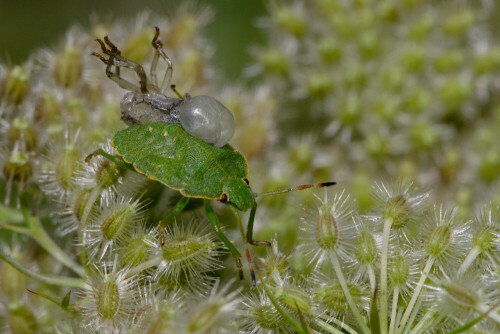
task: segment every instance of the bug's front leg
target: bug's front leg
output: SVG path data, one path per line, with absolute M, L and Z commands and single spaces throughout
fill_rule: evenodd
M 91 159 L 96 156 L 100 155 L 109 160 L 113 162 L 119 166 L 123 168 L 128 169 L 134 172 L 136 172 L 136 171 L 132 164 L 127 163 L 123 161 L 120 157 L 110 154 L 99 148 L 100 149 L 98 149 L 91 153 L 84 159 L 86 163 L 90 163 Z
M 272 245 L 270 242 L 266 241 L 253 240 L 253 230 L 254 222 L 257 206 L 257 204 L 255 200 L 254 200 L 250 213 L 248 222 L 247 226 L 246 241 L 250 244 L 256 246 L 264 246 L 271 247 Z
M 239 277 L 241 281 L 244 278 L 243 273 L 241 259 L 241 255 L 236 248 L 231 242 L 225 235 L 222 231 L 219 222 L 215 213 L 208 200 L 205 199 L 204 202 L 205 209 L 210 223 L 214 231 L 230 251 L 233 257 L 237 267 L 239 271 Z

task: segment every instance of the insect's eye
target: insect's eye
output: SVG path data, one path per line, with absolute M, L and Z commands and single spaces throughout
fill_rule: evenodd
M 225 203 L 227 202 L 228 198 L 227 194 L 225 193 L 223 193 L 220 198 L 220 202 Z
M 246 184 L 249 185 L 249 180 L 246 178 L 243 179 Z

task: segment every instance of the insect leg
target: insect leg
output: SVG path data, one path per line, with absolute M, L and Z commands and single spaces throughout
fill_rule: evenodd
M 135 71 L 139 78 L 140 86 L 140 92 L 144 94 L 148 92 L 148 87 L 151 87 L 151 85 L 148 81 L 146 74 L 143 67 L 131 60 L 121 55 L 120 50 L 109 40 L 108 36 L 104 36 L 104 43 L 101 39 L 96 39 L 100 45 L 103 53 L 109 55 L 112 60 L 108 59 L 108 66 L 109 68 L 114 65 L 116 68 L 120 67 L 124 67 L 129 68 Z M 108 44 L 109 48 L 105 46 Z M 108 68 L 107 73 L 108 75 Z
M 94 157 L 98 155 L 100 155 L 116 164 L 121 167 L 136 172 L 136 171 L 132 164 L 127 163 L 123 161 L 120 157 L 112 155 L 108 153 L 101 149 L 98 149 L 91 153 L 84 159 L 86 163 L 90 163 L 90 160 Z
M 181 212 L 182 212 L 185 207 L 189 201 L 189 197 L 182 196 L 180 200 L 176 203 L 172 209 L 172 211 L 163 219 L 159 222 L 165 227 L 172 222 L 175 217 Z
M 185 207 L 189 201 L 189 198 L 187 197 L 182 196 L 180 200 L 176 203 L 172 209 L 172 211 L 165 218 L 160 221 L 160 225 L 161 224 L 163 228 L 170 224 L 179 213 L 182 212 Z M 159 232 L 160 236 L 160 248 L 161 246 L 162 248 L 165 243 L 164 236 L 164 229 L 160 228 Z
M 104 58 L 101 54 L 94 52 L 90 54 L 98 58 L 107 65 L 106 68 L 106 73 L 107 77 L 114 81 L 121 87 L 124 89 L 136 92 L 140 92 L 140 88 L 136 85 L 124 79 L 120 75 L 120 66 L 124 66 L 126 64 L 118 64 L 115 60 L 115 55 L 107 51 L 109 51 L 101 40 L 97 39 L 102 48 L 104 53 L 109 55 L 108 59 Z M 111 72 L 111 66 L 115 66 L 115 72 Z
M 261 241 L 253 240 L 253 229 L 255 214 L 256 214 L 257 204 L 255 199 L 251 209 L 247 226 L 246 241 L 250 244 L 256 246 L 265 246 L 270 247 L 272 246 L 270 242 L 266 241 Z
M 158 58 L 160 57 L 166 62 L 168 67 L 165 72 L 161 87 L 161 93 L 165 95 L 167 90 L 170 85 L 171 80 L 173 72 L 173 66 L 171 60 L 162 48 L 163 46 L 162 42 L 158 39 L 160 31 L 158 27 L 155 27 L 155 35 L 152 41 L 152 44 L 156 51 L 154 57 L 153 62 L 151 66 L 151 77 L 156 79 L 156 69 Z M 158 85 L 157 81 L 155 85 Z
M 215 213 L 213 209 L 210 205 L 209 200 L 204 199 L 204 204 L 207 215 L 210 223 L 213 229 L 216 234 L 226 246 L 228 248 L 232 255 L 239 271 L 239 276 L 240 280 L 244 279 L 241 260 L 241 255 L 235 247 L 222 231 L 219 222 Z

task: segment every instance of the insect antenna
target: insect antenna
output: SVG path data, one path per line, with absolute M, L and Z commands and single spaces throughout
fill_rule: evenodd
M 182 100 L 185 98 L 180 94 L 176 88 L 176 86 L 177 85 L 174 84 L 170 85 L 171 90 Z
M 293 191 L 306 190 L 304 189 L 315 188 L 319 188 L 328 187 L 332 186 L 336 184 L 336 182 L 321 182 L 323 183 L 311 184 L 307 184 L 301 185 L 291 188 L 273 191 L 269 192 L 261 193 L 254 193 L 254 197 L 258 197 L 272 195 L 285 193 Z

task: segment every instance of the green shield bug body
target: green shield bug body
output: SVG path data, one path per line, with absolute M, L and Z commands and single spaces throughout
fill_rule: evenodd
M 97 53 L 92 53 L 106 64 L 106 75 L 123 88 L 132 91 L 125 95 L 121 103 L 122 118 L 130 127 L 116 133 L 111 142 L 118 156 L 111 155 L 102 150 L 95 152 L 126 168 L 133 170 L 180 192 L 183 196 L 174 206 L 171 213 L 161 221 L 164 226 L 170 223 L 186 206 L 190 198 L 202 198 L 209 221 L 214 231 L 230 251 L 239 270 L 240 278 L 243 278 L 241 256 L 236 248 L 221 230 L 218 220 L 210 204 L 210 200 L 217 200 L 230 205 L 240 211 L 251 209 L 245 238 L 248 244 L 270 246 L 270 242 L 253 240 L 253 226 L 257 205 L 254 197 L 305 189 L 312 187 L 334 186 L 335 182 L 320 183 L 315 185 L 304 185 L 293 188 L 262 194 L 252 193 L 248 179 L 248 165 L 244 156 L 227 143 L 234 131 L 235 125 L 234 118 L 228 109 L 212 97 L 204 96 L 191 97 L 187 94 L 183 97 L 175 90 L 175 86 L 170 86 L 179 98 L 165 96 L 172 74 L 172 63 L 163 50 L 159 38 L 159 29 L 157 28 L 152 42 L 155 52 L 150 72 L 151 80 L 148 79 L 142 66 L 122 56 L 119 49 L 105 37 L 104 42 L 98 38 L 102 51 L 109 58 Z M 120 77 L 120 67 L 133 69 L 139 77 L 140 87 Z M 161 57 L 167 64 L 167 69 L 160 89 L 156 74 L 156 66 Z M 255 285 L 255 276 L 251 268 L 252 279 Z
M 232 205 L 239 210 L 246 211 L 252 207 L 254 197 L 247 182 L 248 172 L 248 165 L 243 155 L 227 144 L 220 148 L 214 146 L 190 135 L 178 125 L 161 122 L 156 122 L 151 124 L 141 125 L 134 125 L 115 134 L 112 144 L 118 154 L 125 161 L 132 164 L 136 170 L 176 190 L 180 191 L 182 195 L 188 197 L 222 201 Z

